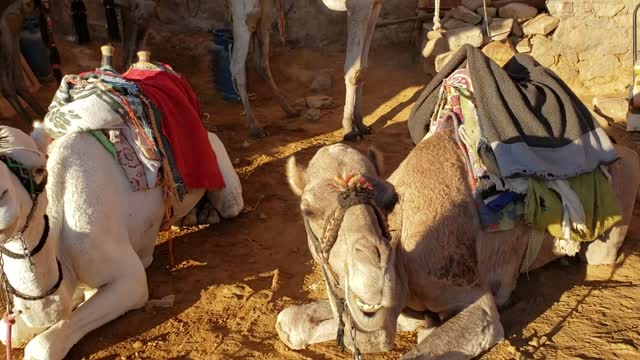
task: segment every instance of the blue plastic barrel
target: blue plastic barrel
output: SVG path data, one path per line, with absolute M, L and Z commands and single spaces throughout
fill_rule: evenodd
M 211 51 L 213 70 L 214 84 L 216 89 L 222 96 L 225 101 L 232 102 L 240 102 L 241 99 L 234 85 L 230 68 L 233 45 L 233 38 L 231 29 L 217 29 L 213 31 L 213 47 Z
M 40 30 L 39 19 L 36 17 L 29 17 L 25 19 L 20 36 L 20 50 L 27 63 L 37 78 L 41 81 L 47 79 L 50 75 L 52 70 L 49 60 L 49 50 L 42 40 Z

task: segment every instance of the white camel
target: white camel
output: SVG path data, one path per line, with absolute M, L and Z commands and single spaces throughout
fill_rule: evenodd
M 159 187 L 143 192 L 134 192 L 119 164 L 91 134 L 77 133 L 58 137 L 48 148 L 46 190 L 33 198 L 5 163 L 0 163 L 0 237 L 3 265 L 17 314 L 12 333 L 12 347 L 25 347 L 25 359 L 62 360 L 74 344 L 91 331 L 132 310 L 142 307 L 149 297 L 145 270 L 152 262 L 155 241 L 163 219 L 163 190 Z M 33 135 L 38 135 L 40 147 L 27 135 L 13 128 L 0 127 L 0 155 L 21 163 L 36 184 L 43 182 L 47 136 L 37 123 Z M 207 196 L 223 218 L 237 216 L 244 206 L 238 179 L 223 145 L 214 134 L 209 133 L 209 138 L 228 186 L 220 192 L 208 192 Z M 202 189 L 196 189 L 189 192 L 175 210 L 175 220 L 183 217 L 206 192 Z M 33 253 L 28 258 L 7 256 L 6 249 L 16 254 Z M 4 342 L 6 334 L 3 325 L 0 337 Z M 30 260 L 35 266 L 35 272 L 30 271 Z M 29 301 L 29 295 L 41 299 Z
M 230 5 L 233 22 L 234 47 L 232 52 L 231 71 L 235 85 L 241 97 L 248 123 L 251 136 L 261 138 L 267 135 L 253 115 L 247 94 L 246 63 L 252 38 L 257 40 L 256 52 L 261 71 L 276 95 L 284 111 L 290 116 L 296 116 L 300 113 L 290 105 L 276 84 L 271 73 L 269 62 L 269 34 L 278 6 L 282 7 L 282 0 L 231 0 Z M 321 0 L 327 8 L 335 11 L 348 12 L 348 36 L 345 65 L 344 65 L 346 93 L 342 124 L 344 140 L 356 140 L 372 132 L 370 127 L 364 125 L 361 107 L 362 90 L 366 72 L 369 49 L 378 16 L 384 0 Z M 137 49 L 143 49 L 149 32 L 149 24 L 157 5 L 154 0 L 121 0 L 122 6 L 128 9 L 123 19 L 123 26 L 129 29 L 123 43 L 125 64 L 130 64 Z M 257 37 L 252 37 L 257 30 Z

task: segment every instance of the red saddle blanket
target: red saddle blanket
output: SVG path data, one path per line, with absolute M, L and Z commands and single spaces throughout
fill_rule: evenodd
M 224 187 L 224 180 L 217 162 L 216 155 L 210 145 L 207 132 L 200 118 L 200 103 L 187 80 L 169 71 L 130 68 L 122 77 L 137 84 L 146 96 L 154 102 L 162 112 L 162 131 L 169 141 L 176 165 L 182 177 L 187 188 L 192 189 L 196 188 L 219 189 Z

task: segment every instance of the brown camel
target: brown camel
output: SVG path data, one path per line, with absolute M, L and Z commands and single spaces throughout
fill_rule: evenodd
M 532 230 L 524 225 L 502 232 L 483 232 L 472 197 L 464 161 L 451 130 L 434 134 L 418 144 L 386 182 L 380 178 L 375 154 L 369 159 L 350 147 L 340 144 L 325 147 L 317 152 L 306 169 L 296 163 L 293 157 L 288 161 L 287 172 L 290 185 L 300 201 L 312 257 L 321 263 L 330 299 L 284 309 L 278 316 L 276 327 L 280 337 L 290 348 L 300 349 L 310 344 L 334 339 L 336 331 L 350 349 L 365 352 L 387 351 L 393 347 L 396 331 L 423 328 L 416 347 L 404 355 L 404 359 L 450 358 L 465 359 L 474 357 L 490 348 L 504 337 L 498 307 L 506 303 L 515 286 L 519 273 L 539 267 L 562 255 L 553 251 L 554 238 L 546 236 L 534 262 L 522 267 Z M 608 167 L 613 179 L 612 185 L 621 205 L 623 220 L 596 241 L 582 244 L 581 255 L 590 264 L 612 264 L 625 237 L 631 219 L 640 177 L 639 156 L 630 149 L 615 145 L 621 158 Z M 340 192 L 331 186 L 333 177 L 360 173 L 364 180 L 356 193 Z M 373 186 L 373 193 L 365 188 Z

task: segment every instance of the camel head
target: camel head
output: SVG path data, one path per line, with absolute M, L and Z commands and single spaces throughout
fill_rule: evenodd
M 40 187 L 44 177 L 46 161 L 44 155 L 30 136 L 17 129 L 5 126 L 0 126 L 0 244 L 8 241 L 18 231 L 22 229 L 33 206 L 32 195 L 27 188 L 29 185 L 33 189 Z M 40 194 L 41 201 L 46 201 L 46 196 Z M 33 184 L 29 183 L 29 178 L 33 179 Z
M 300 207 L 305 223 L 310 249 L 315 260 L 326 269 L 325 281 L 335 316 L 339 316 L 340 303 L 344 302 L 345 310 L 342 315 L 347 327 L 345 341 L 349 345 L 349 331 L 351 320 L 357 330 L 357 344 L 361 351 L 371 352 L 388 350 L 392 347 L 395 335 L 397 318 L 401 310 L 398 294 L 400 287 L 395 265 L 395 250 L 391 243 L 386 223 L 386 215 L 396 203 L 397 196 L 392 185 L 379 178 L 380 155 L 371 150 L 368 157 L 342 143 L 321 148 L 314 156 L 305 170 L 292 156 L 287 163 L 287 178 L 292 189 L 300 198 Z

